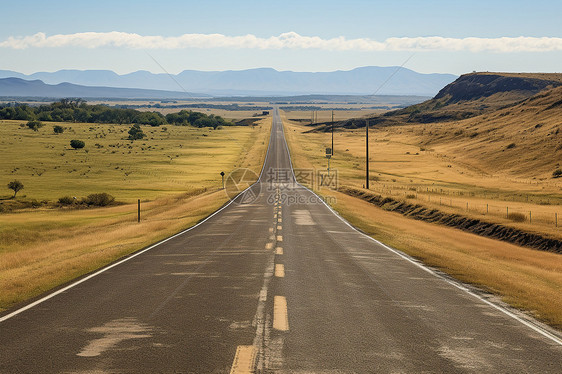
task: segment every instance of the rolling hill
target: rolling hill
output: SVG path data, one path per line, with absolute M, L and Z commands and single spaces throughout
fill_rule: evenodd
M 501 171 L 524 177 L 550 178 L 553 171 L 562 165 L 562 74 L 473 73 L 464 75 L 446 86 L 433 98 L 422 103 L 369 118 L 371 127 L 395 127 L 397 132 L 408 134 L 411 143 L 426 149 L 435 149 L 473 166 L 478 170 Z M 357 118 L 335 123 L 341 129 L 354 129 L 364 127 L 367 118 Z M 314 127 L 311 132 L 331 131 L 331 124 L 326 123 Z

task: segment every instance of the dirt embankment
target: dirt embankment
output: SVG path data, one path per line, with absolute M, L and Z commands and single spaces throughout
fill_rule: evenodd
M 498 224 L 486 222 L 481 220 L 461 216 L 461 215 L 445 213 L 435 209 L 429 209 L 421 205 L 413 204 L 370 193 L 351 187 L 340 187 L 339 191 L 351 196 L 362 199 L 385 210 L 399 213 L 405 216 L 420 220 L 444 225 L 456 228 L 482 236 L 500 240 L 519 245 L 539 250 L 562 254 L 562 241 L 527 232 Z

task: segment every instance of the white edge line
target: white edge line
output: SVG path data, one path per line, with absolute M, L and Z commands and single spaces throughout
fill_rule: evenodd
M 117 266 L 138 256 L 170 240 L 186 233 L 201 225 L 228 207 L 237 199 L 248 190 L 261 181 L 261 177 L 265 168 L 265 166 L 271 143 L 269 142 L 261 173 L 257 181 L 240 193 L 226 204 L 197 224 L 158 242 L 146 248 L 132 254 L 125 258 L 107 266 L 85 277 L 47 295 L 4 316 L 0 317 L 0 323 L 5 321 L 50 299 L 60 294 L 65 292 L 74 287 Z M 273 120 L 270 135 L 270 140 L 273 133 Z
M 465 292 L 508 316 L 514 319 L 538 333 L 551 340 L 559 345 L 562 345 L 562 339 L 538 326 L 521 318 L 505 308 L 492 302 L 473 292 L 467 288 L 448 279 L 437 273 L 423 264 L 415 261 L 405 254 L 395 249 L 390 247 L 356 228 L 325 202 L 325 200 L 307 187 L 302 185 L 294 178 L 296 184 L 301 187 L 307 190 L 314 195 L 335 215 L 351 229 L 360 234 L 373 241 L 384 248 L 390 251 L 432 275 L 439 278 L 458 289 Z M 292 161 L 286 140 L 285 142 L 286 148 L 291 165 L 291 169 L 293 169 Z

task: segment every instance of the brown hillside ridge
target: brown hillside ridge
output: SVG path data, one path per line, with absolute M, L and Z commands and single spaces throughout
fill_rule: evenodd
M 426 149 L 431 149 L 440 154 L 445 154 L 484 173 L 504 172 L 526 178 L 549 178 L 554 170 L 562 167 L 562 74 L 552 73 L 473 73 L 464 75 L 445 87 L 431 100 L 396 111 L 369 118 L 370 126 L 377 128 L 399 126 L 401 132 L 412 134 L 412 143 Z M 359 118 L 337 123 L 336 127 L 351 129 L 365 127 L 366 118 Z M 316 128 L 310 132 L 330 131 L 330 126 Z
M 445 122 L 470 118 L 515 105 L 537 94 L 557 87 L 562 86 L 562 74 L 556 73 L 486 73 L 472 73 L 463 75 L 453 82 L 446 86 L 433 98 L 424 102 L 402 109 L 369 118 L 370 125 L 377 126 L 389 126 L 413 123 L 426 123 Z M 365 118 L 337 122 L 336 127 L 351 129 L 365 127 Z M 310 131 L 331 131 L 331 124 L 315 128 Z

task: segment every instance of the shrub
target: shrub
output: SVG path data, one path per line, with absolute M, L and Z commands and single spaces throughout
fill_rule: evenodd
M 136 124 L 132 126 L 128 132 L 129 136 L 128 139 L 131 140 L 138 140 L 143 138 L 146 136 L 138 124 Z
M 70 143 L 71 147 L 75 149 L 79 149 L 84 148 L 85 144 L 83 141 L 79 140 L 71 140 Z
M 416 195 L 412 194 L 408 194 L 407 196 L 406 194 L 406 198 L 411 199 L 415 199 L 416 197 Z
M 509 213 L 508 218 L 513 221 L 516 222 L 524 222 L 526 219 L 526 215 L 525 215 L 521 213 Z
M 53 130 L 55 134 L 60 134 L 64 132 L 64 128 L 63 127 L 59 125 L 55 125 L 54 127 L 53 125 Z
M 88 195 L 84 200 L 83 198 L 83 202 L 88 205 L 99 206 L 106 206 L 112 204 L 115 200 L 115 199 L 112 195 L 105 193 L 99 193 L 95 194 L 92 194 Z
M 27 122 L 27 127 L 28 127 L 34 131 L 38 131 L 39 129 L 40 128 L 44 126 L 43 123 L 42 123 L 39 121 L 33 120 L 35 121 L 31 121 Z
M 558 169 L 556 170 L 552 173 L 552 177 L 554 178 L 557 178 L 562 177 L 562 169 Z
M 511 143 L 505 148 L 507 149 L 511 149 L 516 147 L 516 144 L 515 143 Z
M 58 199 L 58 203 L 62 205 L 70 205 L 74 204 L 75 200 L 75 199 L 69 196 L 65 196 Z

